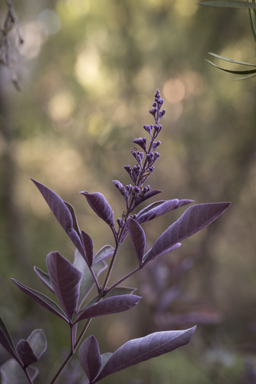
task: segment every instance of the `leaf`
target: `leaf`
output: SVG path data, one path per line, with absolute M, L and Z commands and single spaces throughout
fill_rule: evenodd
M 128 227 L 130 235 L 132 245 L 139 262 L 140 266 L 142 263 L 142 259 L 144 254 L 146 243 L 146 237 L 143 229 L 137 221 L 129 217 L 128 222 Z
M 169 249 L 186 238 L 191 236 L 197 232 L 201 230 L 207 226 L 215 220 L 227 209 L 230 204 L 229 202 L 225 203 L 212 203 L 195 205 L 189 208 L 183 213 L 179 219 L 166 229 L 159 238 L 147 254 L 146 263 L 165 253 Z
M 33 351 L 27 340 L 21 339 L 17 344 L 16 348 L 19 356 L 21 360 L 23 365 L 25 368 L 34 363 L 38 361 L 38 359 L 33 352 Z
M 82 230 L 81 234 L 84 247 L 88 266 L 90 267 L 92 266 L 93 256 L 93 243 L 91 238 L 88 234 L 83 231 Z
M 104 259 L 113 255 L 115 250 L 116 249 L 109 245 L 105 245 L 100 249 L 94 257 L 93 261 L 93 265 Z
M 34 353 L 37 357 L 39 359 L 46 350 L 47 348 L 47 340 L 43 330 L 41 329 L 35 329 L 30 335 L 27 339 Z
M 72 322 L 72 318 L 77 308 L 79 295 L 80 281 L 83 274 L 70 263 L 70 262 L 57 252 L 52 252 L 47 255 L 46 262 L 47 266 L 54 292 L 62 306 L 65 312 L 68 317 L 70 323 Z
M 69 203 L 65 201 L 64 202 L 65 204 L 69 210 L 72 217 L 73 227 L 77 233 L 79 237 L 81 237 L 80 232 L 80 231 L 76 215 L 75 211 L 72 205 Z
M 222 68 L 212 62 L 208 60 L 205 60 L 209 63 L 215 67 L 223 71 L 234 74 L 245 75 L 256 74 L 256 69 L 252 70 L 230 70 Z
M 112 228 L 113 228 L 115 224 L 114 219 L 114 213 L 111 207 L 104 196 L 104 195 L 98 192 L 89 194 L 87 191 L 84 191 L 79 193 L 83 194 L 86 198 L 88 203 L 96 214 L 103 220 Z
M 31 179 L 35 184 L 39 190 L 58 221 L 61 225 L 71 240 L 82 255 L 84 256 L 84 252 L 81 240 L 77 232 L 74 228 L 72 216 L 69 209 L 63 200 L 53 191 L 42 184 L 38 182 L 33 179 Z M 69 206 L 73 209 L 73 208 L 70 204 Z M 76 222 L 75 225 L 76 228 Z
M 43 294 L 35 290 L 24 285 L 18 281 L 12 278 L 11 279 L 22 291 L 33 299 L 38 303 L 51 312 L 65 320 L 66 322 L 70 322 L 69 321 L 66 315 L 60 307 L 52 300 Z
M 164 249 L 162 252 L 151 258 L 148 257 L 151 251 L 151 248 L 143 257 L 143 261 L 142 265 L 143 267 L 149 262 L 155 260 L 155 259 L 164 255 L 168 253 L 172 252 L 178 248 L 183 244 L 180 243 L 176 243 L 176 244 L 172 246 L 169 248 Z
M 34 266 L 34 270 L 37 275 L 39 278 L 52 292 L 54 295 L 54 292 L 50 278 L 49 274 L 43 271 L 39 268 Z
M 5 324 L 2 318 L 0 316 L 0 342 L 6 350 L 10 353 L 13 358 L 19 361 L 19 357 L 17 356 L 15 347 L 11 337 Z
M 24 371 L 17 361 L 13 359 L 11 359 L 7 361 L 1 366 L 1 372 L 2 384 L 28 384 L 28 379 Z M 27 369 L 32 382 L 33 382 L 38 374 L 38 369 L 32 366 Z
M 189 329 L 181 331 L 166 331 L 153 333 L 145 337 L 131 340 L 126 343 L 114 352 L 112 356 L 109 359 L 100 373 L 94 380 L 92 384 L 115 372 L 119 371 L 131 366 L 172 351 L 188 343 L 196 328 L 194 327 Z
M 85 339 L 81 346 L 79 350 L 79 359 L 83 367 L 90 382 L 95 378 L 99 371 L 101 367 L 102 363 L 102 359 L 100 354 L 99 347 L 98 343 L 96 339 L 93 335 L 92 335 Z
M 211 7 L 232 8 L 241 8 L 252 9 L 256 9 L 256 4 L 242 1 L 207 1 L 205 2 L 200 2 L 199 5 Z
M 256 33 L 255 18 L 255 14 L 256 10 L 249 9 L 249 15 L 251 28 L 254 39 L 256 42 Z M 255 3 L 255 1 L 252 2 Z M 250 0 L 246 0 L 248 1 Z
M 162 200 L 154 203 L 141 210 L 136 216 L 136 221 L 141 224 L 148 221 L 152 220 L 166 213 L 183 206 L 195 202 L 192 200 L 182 200 L 175 199 L 171 200 Z
M 254 64 L 252 64 L 245 62 L 238 61 L 224 57 L 211 52 L 209 52 L 207 53 L 215 57 L 220 59 L 231 63 L 244 65 L 249 66 L 256 67 L 256 65 Z
M 132 208 L 133 211 L 139 204 L 140 204 L 150 198 L 160 193 L 162 193 L 162 191 L 160 190 L 153 190 L 148 192 L 143 196 L 138 197 L 140 196 L 138 196 Z
M 118 296 L 110 297 L 96 303 L 85 309 L 76 320 L 75 323 L 85 319 L 97 317 L 114 313 L 122 312 L 130 309 L 137 305 L 141 298 L 141 297 L 134 295 L 120 295 Z
M 109 297 L 117 296 L 119 295 L 132 294 L 136 289 L 137 288 L 121 287 L 116 287 L 108 293 L 103 297 L 103 300 Z M 98 295 L 97 295 L 89 301 L 86 305 L 85 308 L 87 308 L 93 304 L 97 303 Z
M 95 284 L 95 282 L 91 272 L 89 268 L 84 259 L 78 251 L 77 249 L 75 252 L 75 256 L 73 265 L 82 273 L 82 277 L 80 287 L 80 291 L 78 303 L 78 309 L 80 308 L 83 302 L 90 292 Z M 96 277 L 97 277 L 107 268 L 107 264 L 103 261 L 100 261 L 92 267 L 93 270 Z

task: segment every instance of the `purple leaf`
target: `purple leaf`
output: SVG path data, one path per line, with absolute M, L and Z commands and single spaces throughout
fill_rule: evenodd
M 194 327 L 189 329 L 181 331 L 166 331 L 153 333 L 145 337 L 131 340 L 126 343 L 113 353 L 96 379 L 92 383 L 92 384 L 113 373 L 131 366 L 172 351 L 188 343 L 196 328 Z
M 136 218 L 137 222 L 141 224 L 145 222 L 149 221 L 164 214 L 180 207 L 184 205 L 189 204 L 193 202 L 193 200 L 182 200 L 174 199 L 172 200 L 164 200 L 153 203 L 143 209 L 138 213 Z
M 75 323 L 82 320 L 90 318 L 97 317 L 114 313 L 122 312 L 130 309 L 137 305 L 141 298 L 141 297 L 135 295 L 131 295 L 125 294 L 126 295 L 121 295 L 107 298 L 92 305 L 84 310 L 77 319 Z
M 201 204 L 190 207 L 183 213 L 179 219 L 166 229 L 159 238 L 147 254 L 145 262 L 149 262 L 150 260 L 154 259 L 160 255 L 164 254 L 167 250 L 177 243 L 192 235 L 201 230 L 207 226 L 215 220 L 227 209 L 230 204 L 228 201 L 224 203 L 215 203 Z
M 45 335 L 42 329 L 35 329 L 30 335 L 27 339 L 28 342 L 37 358 L 39 359 L 46 350 L 47 346 L 47 340 Z
M 4 322 L 2 318 L 0 316 L 0 342 L 3 346 L 11 355 L 15 359 L 19 362 L 19 359 L 16 353 L 15 347 L 13 343 L 12 339 Z
M 18 363 L 15 359 L 11 359 L 9 360 L 8 360 L 1 366 L 0 371 L 1 369 L 1 374 L 2 384 L 28 384 L 28 379 L 23 369 Z M 38 369 L 33 366 L 31 366 L 27 368 L 27 369 L 31 382 L 34 382 L 35 379 L 38 374 Z
M 109 245 L 106 245 L 100 249 L 94 257 L 93 261 L 93 265 L 106 258 L 112 256 L 115 250 L 116 249 Z
M 148 262 L 155 260 L 155 259 L 173 251 L 180 247 L 183 244 L 179 243 L 176 243 L 176 244 L 172 246 L 169 248 L 164 249 L 161 253 L 157 254 L 153 257 L 149 259 L 148 256 L 151 251 L 151 248 L 143 257 L 142 264 L 143 268 Z
M 52 300 L 43 294 L 31 288 L 27 287 L 18 281 L 12 278 L 11 280 L 26 294 L 36 301 L 38 303 L 51 312 L 65 320 L 67 322 L 69 322 L 67 317 L 66 315 L 60 307 Z
M 31 179 L 35 184 L 41 193 L 48 205 L 59 222 L 71 240 L 82 255 L 84 256 L 84 252 L 81 240 L 78 234 L 74 228 L 73 220 L 69 208 L 71 207 L 73 208 L 70 204 L 68 208 L 64 201 L 53 191 L 42 184 L 38 182 L 33 179 Z M 76 228 L 76 223 L 75 226 Z
M 16 348 L 19 356 L 25 368 L 34 363 L 38 361 L 38 359 L 33 352 L 33 351 L 27 340 L 21 339 L 17 344 Z
M 80 235 L 80 231 L 76 215 L 75 211 L 72 205 L 69 203 L 65 201 L 64 202 L 65 204 L 69 210 L 72 218 L 73 226 L 73 227 L 77 233 L 79 237 L 81 237 Z
M 73 314 L 74 314 L 77 308 L 79 293 L 80 284 L 82 273 L 71 264 L 70 262 L 57 252 L 52 252 L 47 255 L 46 262 L 47 266 L 54 292 L 62 306 L 68 318 L 71 324 Z
M 132 294 L 136 289 L 137 288 L 121 287 L 116 287 L 104 296 L 103 299 L 104 300 L 109 297 L 111 297 L 121 295 L 125 295 Z M 91 299 L 86 305 L 85 308 L 83 308 L 81 312 L 86 308 L 87 308 L 96 303 L 98 298 L 98 295 L 97 295 Z
M 99 347 L 98 343 L 96 339 L 93 335 L 91 335 L 83 342 L 79 350 L 79 359 L 83 367 L 90 382 L 95 378 L 99 371 L 101 367 L 102 363 L 101 355 L 100 354 Z
M 157 194 L 162 193 L 162 191 L 160 190 L 153 190 L 151 191 L 150 191 L 143 196 L 137 198 L 137 199 L 133 207 L 134 210 L 139 204 L 140 204 L 150 198 L 156 195 Z
M 143 229 L 137 221 L 129 217 L 128 222 L 128 227 L 130 235 L 133 248 L 138 259 L 140 265 L 142 265 L 142 259 L 144 254 L 146 243 L 146 237 Z
M 115 224 L 114 219 L 114 213 L 111 207 L 104 196 L 104 195 L 98 192 L 89 194 L 87 191 L 84 191 L 79 193 L 83 194 L 86 198 L 88 203 L 96 214 L 107 223 L 110 227 L 114 227 Z
M 34 270 L 38 277 L 47 287 L 48 288 L 52 291 L 53 294 L 54 292 L 50 278 L 48 273 L 47 273 L 43 271 L 39 268 L 35 266 L 34 265 Z
M 93 243 L 91 238 L 88 234 L 83 231 L 82 230 L 81 234 L 84 247 L 86 255 L 87 261 L 88 266 L 90 267 L 92 266 L 93 258 Z

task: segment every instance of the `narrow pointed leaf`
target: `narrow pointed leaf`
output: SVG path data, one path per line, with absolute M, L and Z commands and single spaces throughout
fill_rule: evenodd
M 12 278 L 11 280 L 26 294 L 36 301 L 38 303 L 51 312 L 68 322 L 68 319 L 66 315 L 60 307 L 52 300 L 43 294 L 35 290 L 24 285 L 18 281 Z
M 7 361 L 0 367 L 1 373 L 2 384 L 28 384 L 28 379 L 24 371 L 15 359 L 11 359 Z M 32 382 L 33 382 L 38 374 L 38 369 L 32 366 L 27 369 Z
M 114 213 L 111 207 L 107 201 L 103 194 L 97 192 L 95 193 L 91 193 L 91 194 L 86 191 L 80 192 L 82 194 L 86 197 L 88 203 L 96 214 L 103 220 L 111 227 L 114 227 L 115 224 L 114 219 Z
M 2 318 L 0 316 L 0 342 L 3 346 L 11 355 L 14 359 L 19 360 L 18 356 L 17 356 L 14 344 L 6 326 Z
M 79 295 L 80 281 L 83 274 L 70 263 L 70 262 L 57 252 L 52 252 L 47 255 L 46 262 L 51 281 L 55 294 L 69 319 L 70 323 L 72 321 L 72 317 L 75 312 L 77 308 Z
M 172 246 L 169 248 L 164 249 L 161 253 L 157 254 L 153 257 L 150 254 L 151 250 L 149 250 L 143 257 L 142 264 L 143 268 L 148 262 L 155 260 L 155 259 L 173 251 L 180 247 L 183 244 L 179 243 L 176 243 L 176 244 Z
M 204 228 L 219 217 L 228 207 L 231 204 L 229 203 L 214 203 L 194 205 L 186 210 L 179 219 L 166 229 L 166 231 L 161 235 L 148 253 L 147 257 L 147 261 L 153 259 L 166 252 L 170 248 L 176 244 L 180 242 L 186 238 L 191 236 Z
M 17 344 L 16 348 L 21 361 L 22 361 L 22 363 L 25 368 L 34 363 L 38 361 L 38 359 L 36 355 L 34 353 L 30 345 L 27 340 L 21 339 Z
M 76 215 L 74 208 L 71 204 L 65 201 L 64 202 L 65 204 L 69 210 L 72 218 L 73 226 L 73 227 L 77 233 L 79 237 L 81 237 L 80 232 L 80 231 Z
M 139 197 L 138 196 L 133 207 L 134 210 L 139 204 L 140 204 L 150 198 L 160 193 L 162 193 L 162 191 L 160 190 L 153 190 L 148 192 L 143 196 Z
M 82 273 L 82 277 L 80 287 L 80 291 L 78 303 L 78 309 L 80 308 L 83 302 L 88 295 L 92 289 L 94 287 L 95 283 L 94 279 L 90 270 L 84 259 L 78 251 L 77 249 L 75 252 L 75 256 L 73 265 Z M 97 264 L 93 265 L 92 269 L 93 269 L 95 276 L 98 278 L 101 273 L 107 268 L 107 264 L 103 261 L 99 261 Z
M 50 278 L 49 274 L 43 271 L 39 268 L 34 266 L 34 270 L 38 277 L 47 287 L 48 288 L 52 291 L 53 294 L 54 292 Z
M 137 288 L 121 287 L 116 287 L 104 296 L 103 299 L 104 300 L 109 297 L 111 297 L 121 295 L 129 295 L 133 293 L 136 289 Z M 98 295 L 97 295 L 89 301 L 86 305 L 85 307 L 81 312 L 86 308 L 87 308 L 96 303 L 98 298 Z
M 239 61 L 224 57 L 211 52 L 208 52 L 208 54 L 209 54 L 224 61 L 230 62 L 231 63 L 243 65 L 248 66 L 256 67 L 256 65 L 254 64 Z
M 30 335 L 27 340 L 29 343 L 34 353 L 37 357 L 39 359 L 46 350 L 47 348 L 47 340 L 43 330 L 41 329 L 35 329 Z
M 98 343 L 96 339 L 93 335 L 91 335 L 83 342 L 79 350 L 79 359 L 81 363 L 90 382 L 95 378 L 99 371 L 101 367 L 102 363 L 102 359 L 101 357 Z
M 234 74 L 245 75 L 254 74 L 256 73 L 256 69 L 252 70 L 230 70 L 222 68 L 212 62 L 208 60 L 205 60 L 209 63 L 215 67 L 223 71 Z
M 146 237 L 143 229 L 137 221 L 129 217 L 128 222 L 128 227 L 130 235 L 132 245 L 135 253 L 138 259 L 140 266 L 142 263 L 142 259 L 144 254 L 146 243 Z
M 114 254 L 115 248 L 109 245 L 106 245 L 100 249 L 94 257 L 93 261 L 93 265 L 97 263 L 102 260 L 106 259 L 108 257 L 112 256 Z
M 256 76 L 256 74 L 253 75 L 245 76 L 233 79 L 233 81 L 237 81 L 250 79 Z
M 172 200 L 162 200 L 154 203 L 145 208 L 139 212 L 136 216 L 136 221 L 141 224 L 148 221 L 152 220 L 166 213 L 183 206 L 195 202 L 192 200 L 182 200 L 174 199 Z
M 83 231 L 82 230 L 81 234 L 84 247 L 87 260 L 88 266 L 90 267 L 92 266 L 93 256 L 93 243 L 91 238 L 88 234 Z
M 55 216 L 71 240 L 82 255 L 84 256 L 84 252 L 81 240 L 77 232 L 74 228 L 72 216 L 69 209 L 63 200 L 53 191 L 42 184 L 38 182 L 33 179 L 31 179 L 37 187 Z M 76 228 L 76 222 L 75 225 Z
M 145 337 L 131 340 L 126 343 L 113 353 L 98 376 L 93 382 L 94 383 L 113 373 L 139 363 L 172 351 L 188 343 L 196 327 L 195 327 L 181 331 L 166 331 L 153 333 Z
M 235 8 L 256 9 L 256 4 L 248 2 L 240 1 L 207 1 L 205 2 L 200 2 L 199 5 L 211 7 L 232 8 Z
M 110 314 L 122 312 L 130 309 L 137 305 L 141 298 L 141 297 L 134 295 L 118 295 L 120 296 L 110 297 L 98 302 L 87 308 L 83 311 L 75 322 L 75 323 L 82 320 L 101 316 Z

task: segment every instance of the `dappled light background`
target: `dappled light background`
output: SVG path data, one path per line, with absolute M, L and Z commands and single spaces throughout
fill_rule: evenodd
M 154 123 L 149 111 L 157 87 L 165 101 L 166 115 L 162 121 L 160 156 L 149 182 L 152 188 L 163 190 L 160 199 L 193 199 L 197 203 L 231 201 L 232 205 L 225 214 L 209 227 L 184 243 L 180 249 L 160 260 L 127 282 L 128 286 L 138 286 L 137 293 L 144 296 L 143 302 L 129 313 L 95 319 L 90 329 L 99 340 L 102 352 L 113 351 L 130 338 L 140 337 L 157 330 L 186 328 L 198 324 L 198 328 L 189 346 L 105 379 L 104 384 L 121 381 L 125 384 L 214 383 L 244 383 L 245 372 L 253 363 L 256 350 L 256 261 L 255 257 L 256 185 L 256 95 L 254 79 L 245 82 L 233 81 L 233 76 L 215 69 L 205 61 L 208 52 L 248 62 L 256 62 L 255 45 L 250 29 L 248 12 L 241 10 L 201 8 L 192 0 L 63 0 L 47 1 L 23 0 L 14 4 L 25 42 L 18 50 L 16 68 L 23 90 L 18 93 L 12 85 L 7 68 L 0 67 L 0 174 L 1 280 L 0 301 L 1 315 L 9 326 L 15 341 L 27 337 L 34 328 L 44 328 L 48 341 L 48 350 L 38 366 L 42 374 L 35 383 L 46 383 L 55 374 L 67 350 L 69 331 L 59 319 L 39 307 L 16 288 L 8 278 L 13 277 L 34 288 L 46 292 L 33 271 L 34 265 L 46 270 L 45 257 L 50 251 L 57 250 L 72 262 L 75 249 L 29 178 L 33 178 L 49 187 L 74 206 L 81 228 L 93 238 L 95 251 L 107 244 L 114 245 L 110 230 L 92 211 L 79 191 L 102 192 L 115 210 L 115 218 L 120 218 L 125 207 L 121 196 L 111 181 L 117 179 L 127 185 L 130 181 L 123 167 L 126 163 L 134 166 L 134 160 L 130 154 L 134 138 L 146 136 L 143 125 Z M 157 238 L 185 209 L 181 208 L 144 225 L 148 249 Z M 136 267 L 136 258 L 127 239 L 123 246 L 112 280 Z M 7 6 L 2 3 L 0 7 L 0 21 L 3 26 Z M 166 304 L 163 293 L 168 289 L 172 296 Z M 66 372 L 73 368 L 80 372 L 75 359 Z M 7 358 L 4 350 L 0 349 L 1 363 Z M 59 383 L 71 383 L 64 376 Z M 13 34 L 13 46 L 17 40 Z M 84 382 L 78 378 L 75 384 Z

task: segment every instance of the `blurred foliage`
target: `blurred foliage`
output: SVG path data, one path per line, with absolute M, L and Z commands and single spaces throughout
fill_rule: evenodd
M 184 242 L 183 247 L 171 256 L 174 261 L 190 256 L 194 265 L 180 279 L 182 289 L 192 301 L 203 300 L 213 306 L 222 320 L 216 325 L 200 325 L 190 345 L 182 350 L 117 374 L 110 380 L 122 380 L 123 384 L 188 383 L 243 383 L 245 357 L 251 355 L 254 359 L 256 341 L 255 276 L 256 166 L 255 93 L 254 80 L 246 82 L 232 82 L 232 75 L 219 72 L 204 62 L 207 51 L 217 52 L 222 56 L 255 63 L 255 43 L 251 35 L 248 12 L 243 10 L 199 8 L 193 0 L 59 0 L 24 0 L 14 4 L 24 40 L 15 69 L 23 89 L 20 94 L 13 89 L 8 70 L 0 67 L 0 169 L 1 287 L 0 296 L 1 314 L 15 338 L 27 337 L 34 327 L 43 327 L 50 347 L 39 365 L 44 383 L 55 374 L 69 339 L 67 328 L 19 292 L 8 279 L 13 277 L 34 288 L 45 291 L 32 270 L 33 264 L 45 270 L 45 257 L 50 251 L 57 250 L 72 261 L 74 248 L 28 177 L 32 177 L 48 186 L 75 207 L 80 225 L 93 239 L 95 251 L 112 241 L 111 233 L 89 208 L 79 190 L 102 191 L 113 207 L 117 218 L 124 209 L 122 199 L 111 180 L 118 179 L 126 184 L 130 181 L 122 165 L 134 164 L 130 152 L 135 137 L 144 136 L 143 125 L 153 123 L 148 113 L 156 88 L 160 89 L 167 113 L 163 121 L 161 156 L 150 181 L 151 187 L 163 190 L 161 199 L 180 198 L 194 199 L 196 203 L 232 200 L 232 205 L 225 215 L 203 232 Z M 104 324 L 94 321 L 90 329 L 99 339 L 102 353 L 116 349 L 131 337 L 139 337 L 158 328 L 146 304 L 126 315 L 106 317 Z M 157 225 L 149 223 L 145 225 L 149 246 L 167 226 L 181 214 L 182 209 L 159 219 Z M 128 271 L 136 265 L 136 259 L 127 240 L 117 265 L 120 271 Z M 0 21 L 2 26 L 6 15 L 6 4 L 0 4 Z M 126 283 L 133 287 L 140 282 L 140 275 Z M 1 361 L 7 358 L 1 349 Z

